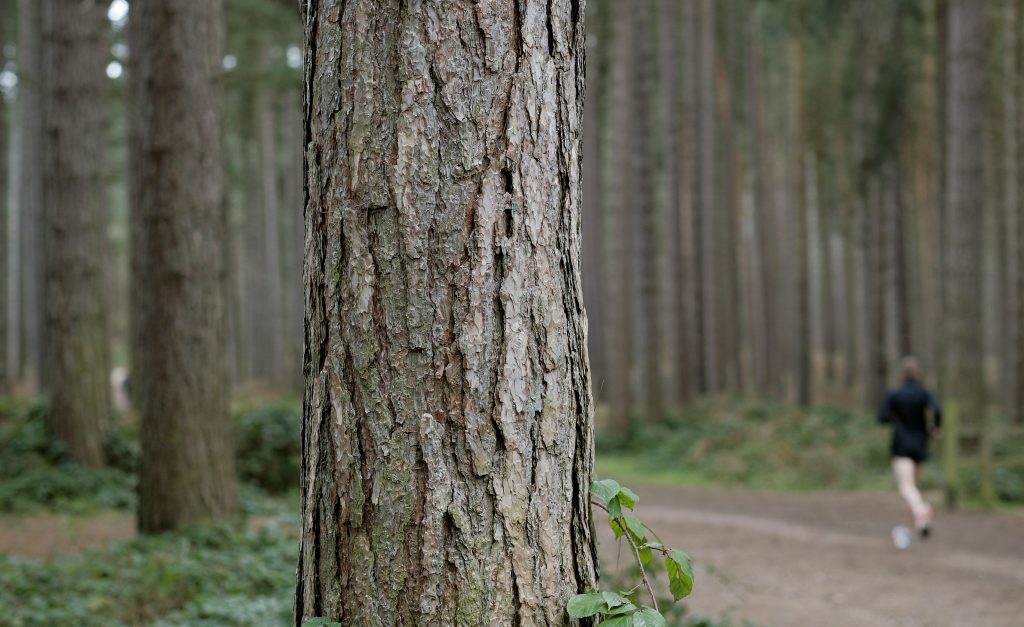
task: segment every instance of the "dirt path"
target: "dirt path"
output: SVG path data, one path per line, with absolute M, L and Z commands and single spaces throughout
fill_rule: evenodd
M 896 494 L 788 494 L 725 489 L 670 488 L 655 486 L 632 486 L 642 497 L 636 512 L 670 544 L 685 549 L 697 564 L 697 582 L 688 607 L 702 614 L 774 626 L 882 627 L 887 626 L 1024 626 L 1024 513 L 938 513 L 935 536 L 926 543 L 916 541 L 904 552 L 892 548 L 890 530 L 906 518 Z M 609 533 L 599 534 L 605 559 L 618 558 Z

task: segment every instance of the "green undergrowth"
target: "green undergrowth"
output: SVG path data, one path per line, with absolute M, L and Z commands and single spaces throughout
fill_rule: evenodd
M 0 513 L 26 513 L 41 509 L 76 514 L 108 509 L 134 511 L 136 504 L 136 470 L 139 456 L 137 426 L 125 420 L 113 421 L 106 445 L 108 466 L 100 469 L 83 468 L 71 460 L 65 448 L 50 437 L 46 427 L 46 403 L 40 400 L 28 401 L 0 398 Z M 301 444 L 300 439 L 301 409 L 296 402 L 277 402 L 268 404 L 239 407 L 233 414 L 236 465 L 242 485 L 242 504 L 245 511 L 258 512 L 265 494 L 277 495 L 295 491 L 298 485 Z
M 16 627 L 63 625 L 109 627 L 133 625 L 219 627 L 261 625 L 284 625 L 290 623 L 297 541 L 296 518 L 291 505 L 271 501 L 263 507 L 273 515 L 261 517 L 260 527 L 238 530 L 223 526 L 210 526 L 113 543 L 77 555 L 41 560 L 0 555 L 0 624 Z
M 891 490 L 893 486 L 890 471 L 890 428 L 879 424 L 871 414 L 835 405 L 822 405 L 805 408 L 762 400 L 720 398 L 698 400 L 685 411 L 658 424 L 635 422 L 628 436 L 618 441 L 598 435 L 597 472 L 629 481 L 695 486 L 738 486 L 778 490 Z M 1011 428 L 999 415 L 993 418 L 993 481 L 996 494 L 1003 504 L 1024 504 L 1024 430 Z M 932 442 L 932 461 L 923 466 L 922 488 L 937 492 L 943 488 L 940 442 Z M 961 462 L 961 476 L 968 493 L 978 492 L 978 463 L 967 456 Z M 970 501 L 963 504 L 972 507 L 981 505 Z
M 601 474 L 625 479 L 687 485 L 728 485 L 784 490 L 827 489 L 880 489 L 890 487 L 888 440 L 888 431 L 867 414 L 835 406 L 821 406 L 803 409 L 780 403 L 731 399 L 705 399 L 695 403 L 683 412 L 656 425 L 636 424 L 626 440 L 613 444 L 599 437 L 598 468 Z M 932 481 L 930 472 L 925 480 Z

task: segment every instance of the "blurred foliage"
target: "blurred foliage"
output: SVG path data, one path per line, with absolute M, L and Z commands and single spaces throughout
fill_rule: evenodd
M 720 484 L 776 489 L 888 489 L 892 486 L 889 449 L 890 429 L 877 423 L 872 415 L 837 406 L 823 405 L 804 409 L 772 401 L 723 398 L 699 400 L 684 412 L 654 426 L 635 421 L 629 436 L 620 442 L 598 435 L 599 471 L 632 479 L 630 469 L 651 479 L 661 476 L 677 482 Z M 996 494 L 1003 502 L 1024 503 L 1024 431 L 1010 429 L 997 419 L 993 453 Z M 933 490 L 942 486 L 937 443 L 932 443 L 932 461 L 923 467 L 922 487 Z M 964 460 L 963 477 L 968 488 L 978 482 L 978 467 Z
M 74 556 L 45 560 L 0 556 L 0 622 L 13 627 L 72 625 L 78 627 L 152 624 L 158 626 L 238 626 L 290 624 L 297 533 L 290 509 L 278 508 L 278 515 L 255 530 L 239 531 L 222 526 L 200 527 L 112 544 Z
M 889 433 L 870 416 L 834 406 L 820 406 L 805 410 L 777 402 L 728 399 L 708 399 L 694 403 L 690 408 L 659 425 L 636 424 L 627 441 L 615 443 L 598 437 L 599 452 L 635 457 L 638 470 L 658 473 L 669 471 L 704 482 L 781 489 L 884 487 L 889 483 Z
M 235 444 L 238 473 L 241 479 L 273 494 L 279 494 L 298 487 L 301 456 L 301 409 L 297 404 L 277 403 L 243 410 L 235 415 Z
M 83 468 L 71 460 L 64 446 L 50 438 L 45 425 L 47 406 L 43 401 L 23 402 L 4 399 L 0 402 L 0 512 L 22 512 L 41 506 L 75 512 L 87 511 L 100 508 L 133 510 L 136 502 L 134 469 L 138 454 L 133 435 L 114 429 L 107 444 L 111 467 L 96 469 Z
M 105 509 L 134 510 L 136 503 L 136 471 L 139 455 L 137 425 L 117 421 L 110 430 L 107 443 L 108 467 L 99 469 L 83 468 L 71 460 L 65 448 L 49 436 L 46 426 L 46 404 L 42 401 L 29 402 L 0 398 L 0 512 L 21 513 L 40 508 L 76 513 Z M 242 485 L 242 510 L 249 514 L 261 514 L 266 494 L 283 494 L 298 488 L 301 447 L 300 437 L 301 409 L 295 402 L 278 402 L 239 409 L 234 416 L 237 467 Z

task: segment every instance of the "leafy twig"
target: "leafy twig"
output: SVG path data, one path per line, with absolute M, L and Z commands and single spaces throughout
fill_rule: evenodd
M 632 547 L 641 575 L 643 581 L 651 597 L 654 609 L 660 611 L 658 607 L 657 599 L 649 580 L 641 558 L 638 547 L 621 516 L 617 517 L 613 516 L 624 531 L 624 535 Z M 601 503 L 595 500 L 590 502 L 611 515 L 610 511 Z

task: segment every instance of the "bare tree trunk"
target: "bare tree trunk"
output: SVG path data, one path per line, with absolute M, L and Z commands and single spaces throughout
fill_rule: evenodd
M 1012 204 L 1008 203 L 1007 222 L 1008 239 L 1007 254 L 1008 279 L 1011 297 L 1008 318 L 1010 322 L 1009 337 L 1012 347 L 1011 352 L 1012 358 L 1007 376 L 1011 393 L 1008 400 L 1010 417 L 1018 425 L 1024 424 L 1024 190 L 1020 186 L 1024 184 L 1024 125 L 1019 118 L 1021 103 L 1024 103 L 1024 16 L 1024 4 L 1019 0 L 1012 0 L 1011 24 L 1014 30 L 1014 70 L 1012 74 L 1013 94 L 1013 126 L 1007 131 L 1015 134 L 1015 163 L 1012 172 L 1008 177 L 1008 183 L 1017 189 Z
M 606 356 L 609 421 L 609 433 L 618 439 L 628 434 L 635 403 L 630 381 L 635 354 L 631 323 L 635 309 L 633 301 L 633 192 L 635 185 L 632 166 L 632 136 L 635 120 L 631 106 L 632 101 L 630 77 L 634 59 L 632 22 L 635 18 L 632 5 L 613 1 L 611 11 L 611 52 L 608 151 L 602 180 L 605 185 L 604 196 L 610 204 L 605 246 L 607 270 L 606 298 L 609 305 L 606 346 L 609 352 Z
M 696 2 L 684 2 L 681 7 L 684 75 L 683 80 L 680 140 L 681 148 L 679 177 L 680 199 L 678 222 L 679 251 L 678 268 L 680 275 L 679 305 L 682 316 L 680 333 L 679 384 L 684 388 L 683 397 L 687 400 L 704 391 L 703 346 L 701 335 L 700 250 L 698 160 L 699 110 L 698 45 L 699 19 Z
M 302 165 L 303 145 L 302 136 L 301 94 L 296 91 L 290 90 L 282 96 L 280 121 L 284 148 L 284 234 L 285 278 L 284 283 L 285 355 L 288 389 L 302 390 L 303 296 L 302 269 L 304 245 Z
M 1024 326 L 1024 308 L 1022 302 L 1021 278 L 1024 273 L 1024 257 L 1021 253 L 1022 236 L 1022 191 L 1020 186 L 1024 180 L 1020 170 L 1024 162 L 1024 127 L 1018 118 L 1021 111 L 1020 105 L 1024 92 L 1022 77 L 1022 62 L 1024 58 L 1024 41 L 1021 36 L 1021 9 L 1024 4 L 1021 0 L 1007 0 L 1004 4 L 1006 47 L 1004 58 L 1005 83 L 1004 92 L 1004 137 L 1005 144 L 1003 168 L 1005 179 L 1004 233 L 1005 251 L 1004 317 L 1006 342 L 1004 349 L 1006 357 L 1003 373 L 1003 397 L 1009 419 L 1018 424 L 1024 423 Z
M 284 349 L 283 300 L 280 219 L 280 184 L 278 178 L 278 150 L 276 134 L 277 128 L 274 104 L 269 86 L 262 84 L 256 87 L 255 103 L 258 131 L 259 166 L 261 187 L 260 204 L 262 210 L 263 250 L 262 257 L 265 291 L 261 296 L 261 313 L 265 320 L 265 334 L 258 339 L 265 347 L 265 361 L 263 365 L 267 381 L 276 388 L 284 387 Z M 267 55 L 265 49 L 259 53 Z
M 42 3 L 38 0 L 19 0 L 18 5 L 18 94 L 15 106 L 15 125 L 20 136 L 16 182 L 17 212 L 20 218 L 21 238 L 21 323 L 23 327 L 24 341 L 22 358 L 31 382 L 37 387 L 42 381 L 43 341 L 44 232 L 43 201 L 43 116 Z
M 14 155 L 11 149 L 14 142 L 15 128 L 8 129 L 8 113 L 5 102 L 0 104 L 0 179 L 0 197 L 5 201 L 5 207 L 0 213 L 0 234 L 5 242 L 6 253 L 0 253 L 0 292 L 5 300 L 0 312 L 0 393 L 9 391 L 17 377 L 17 346 L 20 336 L 18 309 L 19 301 L 19 273 L 10 271 L 12 266 L 19 266 L 19 248 L 17 204 L 11 191 L 13 187 L 10 175 L 9 158 Z M 0 3 L 0 23 L 6 23 L 11 2 Z M 6 43 L 5 32 L 0 32 L 0 50 Z M 11 367 L 12 360 L 15 365 Z
M 697 212 L 699 216 L 701 289 L 700 296 L 702 343 L 703 392 L 719 392 L 721 384 L 719 369 L 718 341 L 717 274 L 716 269 L 717 219 L 715 192 L 715 93 L 714 78 L 715 46 L 715 7 L 712 0 L 699 0 L 698 9 L 698 113 L 698 192 L 699 202 Z
M 232 517 L 238 505 L 231 441 L 225 351 L 225 259 L 221 247 L 226 235 L 223 179 L 221 60 L 223 53 L 223 18 L 221 0 L 166 0 L 158 5 L 144 2 L 133 5 L 129 29 L 131 98 L 135 105 L 130 130 L 132 225 L 132 335 L 133 391 L 141 422 L 141 454 L 139 488 L 139 528 L 144 532 L 155 532 L 204 519 Z
M 566 625 L 566 599 L 596 582 L 588 493 L 592 459 L 591 401 L 580 278 L 580 142 L 583 78 L 583 26 L 578 3 L 558 0 L 546 4 L 460 0 L 429 16 L 427 3 L 309 3 L 307 21 L 306 140 L 306 336 L 302 536 L 295 619 L 320 615 L 351 625 Z
M 46 389 L 50 396 L 49 425 L 55 437 L 65 443 L 73 459 L 88 467 L 103 466 L 106 425 L 110 417 L 109 366 L 105 268 L 109 266 L 107 160 L 109 137 L 109 81 L 105 73 L 109 52 L 107 7 L 93 2 L 58 3 L 51 0 L 43 3 L 45 96 L 45 134 L 46 156 L 44 206 L 45 226 L 45 354 Z
M 977 206 L 982 196 L 982 157 L 981 128 L 984 91 L 984 31 L 983 4 L 968 0 L 951 0 L 949 4 L 949 41 L 947 106 L 949 113 L 946 154 L 948 201 L 946 232 L 946 336 L 949 343 L 946 381 L 949 399 L 959 407 L 962 425 L 974 425 L 985 438 L 985 386 L 982 348 L 981 213 Z M 991 498 L 991 475 L 986 463 L 988 443 L 982 442 L 982 498 Z
M 604 95 L 607 82 L 604 59 L 609 43 L 606 38 L 607 29 L 605 25 L 608 2 L 593 0 L 586 5 L 590 35 L 586 42 L 589 62 L 586 77 L 587 100 L 582 119 L 582 172 L 583 194 L 582 225 L 583 230 L 582 273 L 584 300 L 588 314 L 588 351 L 591 357 L 591 368 L 595 382 L 594 391 L 595 401 L 600 404 L 604 399 L 602 382 L 606 381 L 604 312 L 609 304 L 603 297 L 603 288 L 606 277 L 602 271 L 604 252 L 602 233 L 605 225 L 606 202 L 603 194 L 601 134 L 605 108 Z
M 792 180 L 794 217 L 797 234 L 796 283 L 797 299 L 795 331 L 795 359 L 797 387 L 797 403 L 805 406 L 811 403 L 812 354 L 810 309 L 811 305 L 809 272 L 810 258 L 810 236 L 808 223 L 806 162 L 808 158 L 804 148 L 802 100 L 803 102 L 803 44 L 798 34 L 791 39 L 789 48 L 791 95 L 790 93 L 792 155 L 794 159 L 795 172 Z

